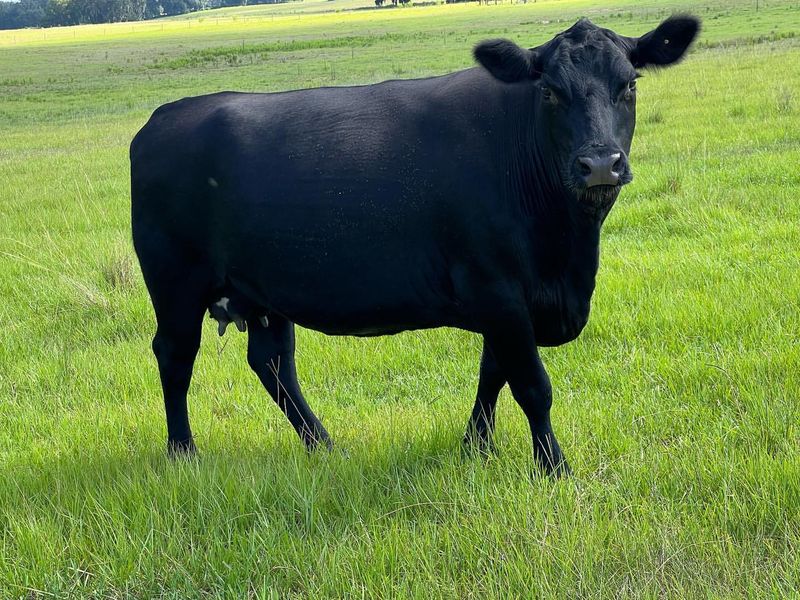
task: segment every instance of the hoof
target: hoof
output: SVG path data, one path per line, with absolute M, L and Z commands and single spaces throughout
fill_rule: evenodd
M 167 449 L 167 454 L 169 458 L 174 460 L 181 459 L 190 459 L 197 456 L 197 449 L 192 438 L 185 440 L 168 440 Z
M 306 448 L 306 450 L 309 454 L 321 451 L 325 451 L 330 452 L 334 450 L 334 445 L 331 439 L 326 434 L 326 436 L 307 434 L 301 434 L 301 438 Z
M 309 453 L 322 451 L 331 452 L 334 450 L 334 445 L 331 439 L 327 437 L 323 438 L 315 438 L 310 440 L 306 442 L 306 448 Z
M 334 449 L 334 445 L 328 433 L 322 425 L 318 424 L 317 426 L 309 426 L 305 425 L 297 431 L 299 435 L 309 453 L 321 450 L 326 450 L 329 452 Z
M 568 463 L 565 459 L 562 459 L 561 462 L 554 466 L 550 466 L 545 468 L 547 475 L 555 479 L 568 478 L 572 476 L 572 471 Z
M 499 454 L 496 446 L 493 440 L 483 436 L 477 435 L 469 431 L 462 439 L 462 449 L 467 456 L 480 456 L 484 458 L 488 458 Z
M 538 472 L 554 479 L 567 478 L 572 475 L 572 471 L 567 461 L 560 454 L 556 460 L 556 461 L 537 456 L 535 461 L 538 466 Z
M 536 462 L 544 473 L 551 477 L 556 478 L 566 477 L 571 475 L 571 470 L 561 451 L 560 447 L 553 433 L 551 431 L 542 435 L 534 437 L 533 449 L 534 457 Z

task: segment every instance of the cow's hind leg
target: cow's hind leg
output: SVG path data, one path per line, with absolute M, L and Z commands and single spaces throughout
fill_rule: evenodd
M 333 445 L 327 431 L 307 404 L 298 384 L 294 357 L 295 351 L 294 323 L 275 315 L 270 315 L 268 321 L 261 322 L 257 319 L 248 319 L 248 363 L 258 376 L 262 383 L 288 419 L 309 450 L 314 449 L 323 443 L 329 450 Z
M 495 452 L 493 437 L 495 422 L 495 411 L 499 393 L 505 384 L 506 379 L 485 341 L 480 366 L 480 374 L 476 398 L 472 412 L 463 441 L 465 448 L 474 449 L 483 454 Z
M 183 454 L 194 454 L 196 450 L 189 422 L 187 404 L 187 394 L 193 369 L 193 365 L 199 348 L 203 314 L 203 307 L 191 307 L 187 305 L 185 314 L 162 315 L 159 319 L 158 329 L 153 341 L 153 350 L 157 358 L 164 399 L 168 433 L 168 452 L 173 456 Z
M 157 360 L 163 393 L 168 433 L 168 452 L 170 456 L 191 455 L 196 451 L 189 422 L 187 407 L 187 394 L 195 360 L 200 344 L 202 323 L 206 307 L 207 283 L 203 270 L 194 270 L 185 266 L 181 269 L 170 270 L 163 263 L 158 271 L 148 269 L 143 261 L 143 271 L 156 314 L 157 330 L 153 340 L 152 347 Z

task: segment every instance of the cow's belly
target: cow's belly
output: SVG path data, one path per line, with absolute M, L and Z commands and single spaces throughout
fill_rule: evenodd
M 421 290 L 411 283 L 402 288 L 378 279 L 364 280 L 361 285 L 354 285 L 350 282 L 284 278 L 266 278 L 258 283 L 257 297 L 271 310 L 302 326 L 330 334 L 357 335 L 382 335 L 406 330 L 427 328 L 453 324 L 455 315 L 447 306 L 447 300 L 429 290 Z
M 280 245 L 262 237 L 241 246 L 239 252 L 232 255 L 225 269 L 225 279 L 253 305 L 266 312 L 279 314 L 302 326 L 330 334 L 365 335 L 380 335 L 407 330 L 459 324 L 459 316 L 448 285 L 449 277 L 444 261 L 420 245 L 402 246 L 393 238 L 377 243 L 345 244 L 287 242 Z

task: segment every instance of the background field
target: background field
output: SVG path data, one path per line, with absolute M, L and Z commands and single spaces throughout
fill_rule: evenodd
M 800 579 L 800 309 L 800 36 L 800 3 L 788 0 L 740 1 L 543 1 L 525 4 L 431 6 L 384 10 L 338 10 L 368 3 L 337 1 L 220 11 L 146 23 L 0 32 L 0 432 L 0 597 L 364 596 L 369 597 L 796 597 Z M 501 398 L 498 432 L 500 455 L 486 462 L 460 454 L 459 442 L 474 395 L 480 339 L 446 329 L 364 341 L 300 332 L 298 363 L 306 394 L 342 451 L 309 457 L 244 361 L 245 336 L 231 332 L 220 340 L 208 322 L 190 393 L 190 411 L 202 458 L 194 463 L 171 463 L 164 457 L 165 426 L 155 364 L 149 346 L 155 323 L 129 240 L 128 142 L 158 104 L 183 96 L 227 89 L 264 91 L 422 76 L 470 67 L 473 42 L 500 34 L 534 46 L 583 15 L 626 34 L 642 34 L 678 9 L 705 19 L 700 44 L 683 65 L 647 75 L 640 83 L 638 128 L 631 159 L 636 176 L 607 221 L 592 319 L 578 342 L 542 352 L 555 389 L 554 424 L 576 477 L 557 482 L 532 476 L 528 427 L 507 391 Z

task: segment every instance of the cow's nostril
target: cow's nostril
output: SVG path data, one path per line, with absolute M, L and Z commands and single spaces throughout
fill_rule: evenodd
M 584 157 L 579 157 L 577 160 L 579 168 L 580 174 L 585 177 L 591 176 L 593 169 L 593 162 L 591 159 Z
M 615 172 L 619 173 L 621 169 L 622 169 L 624 164 L 622 159 L 621 154 L 616 154 L 611 157 L 616 157 L 612 165 L 612 171 Z

